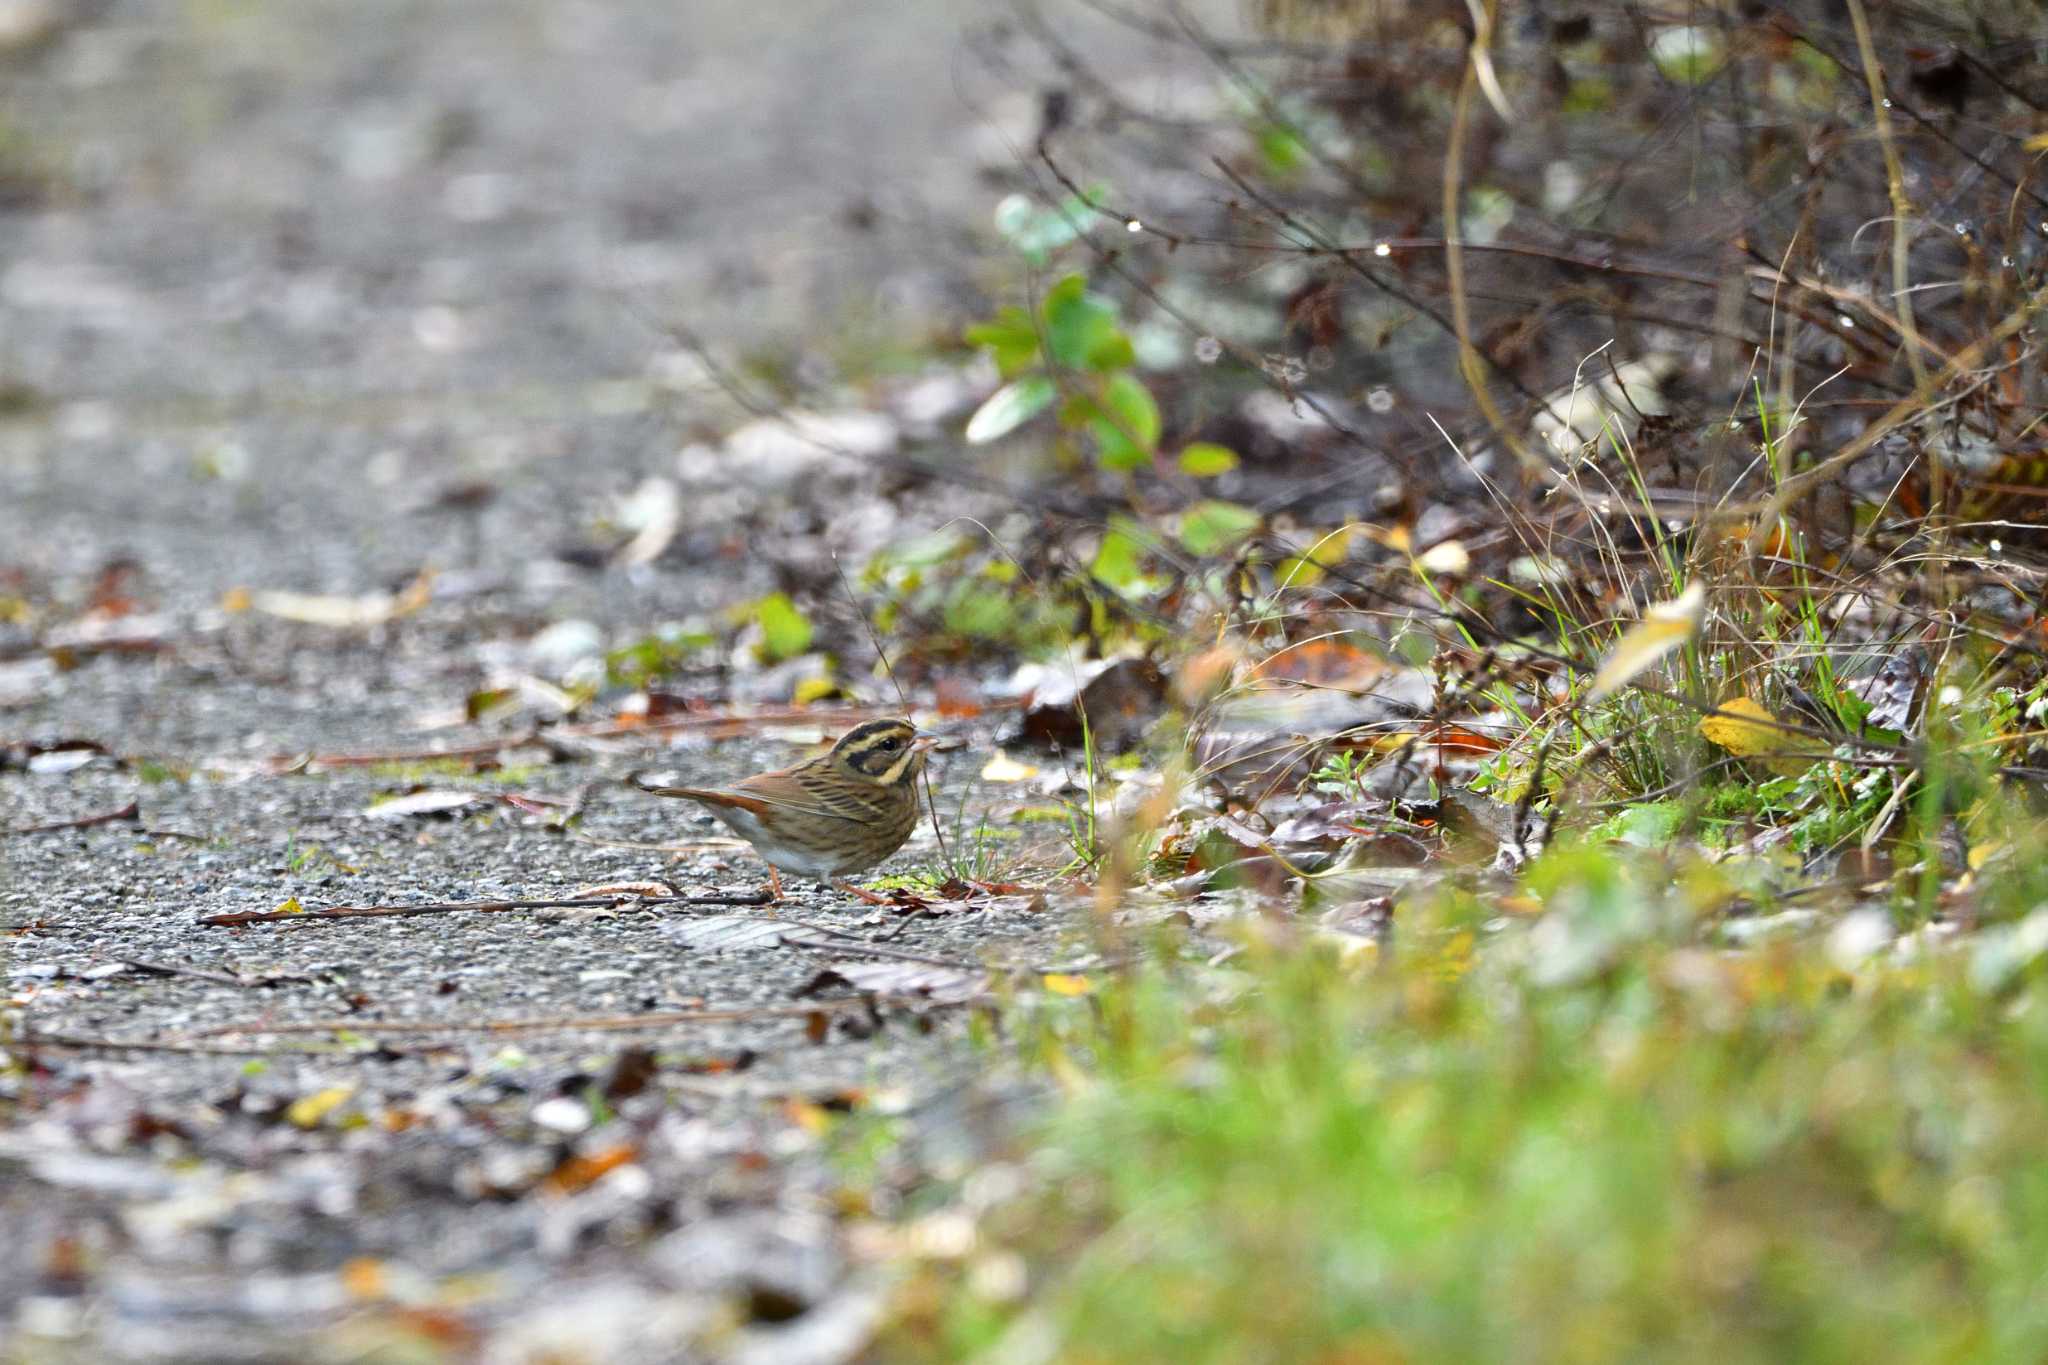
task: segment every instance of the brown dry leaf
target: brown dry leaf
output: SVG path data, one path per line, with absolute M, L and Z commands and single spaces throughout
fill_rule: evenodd
M 630 1047 L 620 1053 L 604 1083 L 602 1092 L 606 1100 L 614 1103 L 642 1092 L 653 1080 L 659 1069 L 657 1054 L 650 1048 Z
M 1864 724 L 1905 734 L 1912 732 L 1921 697 L 1925 687 L 1928 659 L 1925 649 L 1915 644 L 1891 654 L 1875 674 L 1846 684 L 1846 689 L 1869 704 Z
M 1155 718 L 1166 690 L 1166 678 L 1149 659 L 1127 657 L 1066 667 L 1046 667 L 1034 678 L 1028 704 L 1019 725 L 1021 739 L 1075 749 L 1081 748 L 1085 731 L 1099 751 L 1119 754 L 1135 744 Z
M 919 963 L 842 960 L 833 962 L 803 989 L 808 992 L 835 979 L 858 991 L 887 995 L 917 995 L 938 1003 L 960 1003 L 975 998 L 987 988 L 988 977 L 985 971 Z
M 593 899 L 605 897 L 625 897 L 668 898 L 677 894 L 669 884 L 652 881 L 639 882 L 617 882 L 582 885 L 569 892 L 569 899 Z
M 582 1191 L 613 1170 L 638 1158 L 638 1148 L 631 1144 L 622 1143 L 590 1153 L 571 1155 L 542 1181 L 540 1188 L 543 1192 L 564 1195 Z
M 1302 683 L 1341 690 L 1365 690 L 1389 672 L 1390 665 L 1384 658 L 1338 638 L 1324 637 L 1284 648 L 1253 666 L 1250 671 L 1251 678 Z
M 1182 663 L 1174 679 L 1174 692 L 1183 705 L 1192 708 L 1202 705 L 1227 689 L 1241 660 L 1240 652 L 1228 645 L 1218 645 L 1195 655 Z

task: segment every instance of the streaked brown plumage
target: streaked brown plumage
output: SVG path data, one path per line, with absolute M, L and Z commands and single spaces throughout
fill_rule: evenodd
M 639 786 L 651 794 L 689 799 L 707 807 L 775 869 L 825 882 L 876 866 L 902 846 L 917 822 L 916 782 L 933 741 L 905 720 L 880 720 L 861 724 L 841 737 L 827 754 L 793 767 L 760 774 L 721 788 Z

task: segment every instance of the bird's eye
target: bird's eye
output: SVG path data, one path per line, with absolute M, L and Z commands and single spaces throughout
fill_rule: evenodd
M 901 748 L 901 740 L 895 737 L 891 737 L 882 741 L 878 747 L 886 751 L 893 751 Z

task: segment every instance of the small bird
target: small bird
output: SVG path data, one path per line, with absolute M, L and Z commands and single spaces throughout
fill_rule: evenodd
M 936 740 L 902 718 L 866 722 L 845 733 L 828 753 L 798 765 L 748 777 L 728 787 L 706 788 L 633 785 L 650 794 L 689 799 L 707 807 L 770 864 L 773 889 L 781 897 L 780 871 L 828 882 L 878 865 L 905 843 L 917 820 L 916 781 Z

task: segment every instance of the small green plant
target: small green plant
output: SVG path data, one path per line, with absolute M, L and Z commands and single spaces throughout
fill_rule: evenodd
M 942 849 L 915 872 L 914 881 L 926 886 L 940 886 L 952 881 L 976 883 L 1002 882 L 1016 880 L 1018 832 L 994 827 L 983 814 L 969 827 L 967 815 L 968 792 L 963 792 Z
M 716 637 L 711 631 L 697 626 L 677 624 L 665 627 L 606 654 L 607 681 L 615 686 L 643 688 L 676 674 L 701 653 L 716 644 Z
M 1325 754 L 1311 777 L 1311 783 L 1320 792 L 1346 799 L 1358 799 L 1363 793 L 1363 780 L 1372 767 L 1372 761 L 1359 750 L 1351 748 L 1335 748 Z
M 1099 808 L 1099 758 L 1085 706 L 1079 704 L 1077 698 L 1077 710 L 1082 730 L 1082 750 L 1085 778 L 1085 801 L 1065 803 L 1067 812 L 1067 843 L 1070 855 L 1069 871 L 1091 871 L 1100 865 L 1105 855 Z

